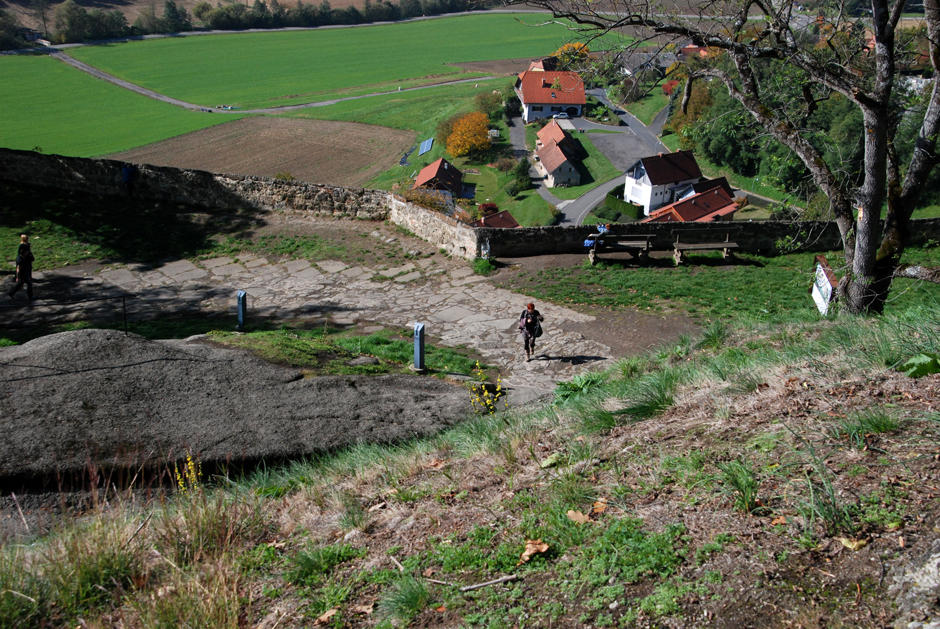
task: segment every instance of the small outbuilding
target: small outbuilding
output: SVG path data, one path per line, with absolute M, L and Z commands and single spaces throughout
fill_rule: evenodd
M 463 188 L 463 173 L 442 157 L 427 166 L 420 171 L 413 186 L 414 189 L 423 188 L 448 191 L 455 197 L 460 198 Z

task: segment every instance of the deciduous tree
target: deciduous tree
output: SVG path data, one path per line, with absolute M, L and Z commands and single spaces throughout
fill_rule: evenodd
M 925 51 L 934 76 L 940 78 L 940 0 L 924 0 L 924 31 L 906 37 L 898 26 L 907 0 L 832 0 L 821 7 L 818 20 L 800 14 L 796 0 L 731 0 L 721 3 L 702 3 L 693 15 L 683 15 L 648 0 L 608 0 L 601 11 L 592 0 L 508 0 L 508 4 L 527 4 L 571 21 L 575 29 L 591 36 L 628 30 L 639 34 L 638 44 L 650 39 L 708 47 L 710 55 L 691 64 L 683 98 L 684 107 L 698 78 L 719 81 L 762 131 L 793 152 L 808 171 L 815 185 L 828 197 L 831 215 L 841 231 L 846 271 L 837 290 L 845 312 L 881 312 L 894 278 L 915 278 L 940 283 L 940 270 L 901 264 L 901 257 L 911 238 L 911 215 L 938 161 L 937 143 L 940 132 L 940 81 L 936 80 L 924 96 L 910 99 L 899 85 L 900 71 L 911 63 L 911 51 Z M 853 177 L 809 138 L 805 122 L 826 100 L 839 93 L 862 114 L 863 150 L 861 173 Z M 917 129 L 907 155 L 895 143 L 902 124 L 914 118 Z M 866 18 L 852 17 L 851 2 L 865 7 Z
M 486 114 L 479 112 L 472 112 L 461 117 L 454 123 L 453 130 L 449 136 L 446 144 L 448 152 L 455 157 L 463 156 L 472 152 L 487 150 L 490 146 L 488 131 L 489 119 Z

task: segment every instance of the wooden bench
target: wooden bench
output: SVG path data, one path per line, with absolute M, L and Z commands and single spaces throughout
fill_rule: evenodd
M 733 250 L 739 248 L 739 244 L 731 240 L 732 229 L 725 230 L 705 229 L 678 229 L 671 232 L 675 238 L 674 245 L 674 256 L 675 264 L 679 265 L 683 260 L 683 253 L 690 251 L 703 251 L 722 250 L 723 258 L 727 260 L 733 257 Z
M 625 235 L 619 235 L 609 232 L 590 234 L 585 240 L 593 243 L 589 249 L 589 259 L 592 265 L 596 264 L 598 252 L 606 251 L 625 251 L 645 264 L 648 260 L 654 235 L 635 234 Z

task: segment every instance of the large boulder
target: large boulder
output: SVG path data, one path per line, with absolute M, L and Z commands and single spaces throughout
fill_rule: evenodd
M 90 463 L 105 467 L 124 467 L 178 460 L 190 452 L 204 463 L 296 457 L 361 442 L 389 442 L 433 433 L 466 417 L 470 411 L 468 390 L 433 378 L 413 376 L 344 376 L 305 378 L 300 370 L 267 363 L 245 352 L 212 345 L 202 340 L 154 341 L 109 330 L 81 330 L 42 337 L 19 346 L 0 348 L 0 431 L 0 477 L 26 477 L 78 472 Z

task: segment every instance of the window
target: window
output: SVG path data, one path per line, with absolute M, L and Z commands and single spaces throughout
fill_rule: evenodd
M 559 106 L 552 106 L 551 109 L 552 112 L 559 112 L 561 111 L 561 107 Z
M 539 105 L 533 105 L 531 109 L 533 110 L 531 111 L 536 111 L 540 112 L 543 111 L 543 106 Z

